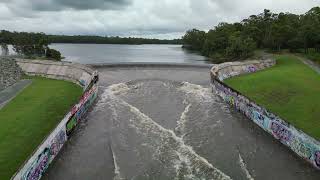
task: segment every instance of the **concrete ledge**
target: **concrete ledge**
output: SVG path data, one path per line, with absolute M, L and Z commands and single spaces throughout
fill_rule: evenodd
M 96 71 L 82 65 L 77 64 L 60 62 L 40 61 L 18 60 L 18 63 L 27 74 L 36 75 L 40 75 L 57 79 L 61 79 L 80 82 L 84 90 L 84 92 L 77 104 L 75 104 L 53 131 L 50 133 L 13 176 L 11 179 L 18 180 L 39 180 L 47 169 L 51 163 L 61 150 L 72 134 L 72 132 L 92 105 L 98 95 L 98 75 Z M 85 83 L 82 84 L 82 79 Z M 81 78 L 85 77 L 85 79 Z
M 295 127 L 255 102 L 222 82 L 224 79 L 243 74 L 255 72 L 275 65 L 275 60 L 265 60 L 263 61 L 258 61 L 236 62 L 220 64 L 215 66 L 211 69 L 211 83 L 213 90 L 229 104 L 242 113 L 256 124 L 294 152 L 300 157 L 304 159 L 318 169 L 320 169 L 320 142 Z
M 55 79 L 65 80 L 74 82 L 81 86 L 82 86 L 84 90 L 89 85 L 91 76 L 96 73 L 96 71 L 86 66 L 77 63 L 61 62 L 57 61 L 37 60 L 16 59 L 16 62 L 27 75 L 32 75 L 43 76 Z
M 213 64 L 199 64 L 181 63 L 146 63 L 142 62 L 140 63 L 135 62 L 133 63 L 110 63 L 92 64 L 87 64 L 90 66 L 95 68 L 104 67 L 125 67 L 123 68 L 130 67 L 172 67 L 183 68 L 187 67 L 196 68 L 211 68 L 215 65 Z

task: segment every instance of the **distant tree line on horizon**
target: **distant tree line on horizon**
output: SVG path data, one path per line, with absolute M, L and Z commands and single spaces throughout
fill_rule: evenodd
M 44 58 L 57 60 L 61 60 L 61 54 L 59 51 L 49 48 L 49 44 L 54 43 L 73 43 L 96 44 L 158 44 L 182 44 L 182 40 L 180 39 L 167 40 L 153 39 L 140 38 L 126 37 L 113 37 L 93 36 L 89 36 L 79 35 L 75 36 L 59 35 L 47 35 L 43 33 L 16 32 L 12 32 L 4 30 L 0 30 L 0 44 L 2 51 L 2 55 L 8 55 L 9 51 L 8 49 L 8 45 L 12 45 L 14 50 L 17 54 L 25 56 L 29 58 Z
M 302 51 L 307 54 L 311 49 L 315 52 L 320 52 L 320 7 L 314 7 L 306 13 L 301 15 L 298 15 L 290 13 L 273 13 L 269 10 L 265 9 L 263 13 L 256 15 L 252 15 L 248 18 L 236 23 L 221 23 L 207 32 L 195 29 L 190 30 L 186 32 L 182 39 L 184 48 L 199 51 L 204 55 L 218 62 L 230 61 L 234 60 L 245 59 L 252 56 L 257 48 L 260 49 L 268 49 L 274 51 L 280 51 L 284 49 L 288 49 L 292 52 L 297 52 Z
M 131 44 L 135 45 L 144 44 L 182 44 L 182 40 L 180 39 L 166 40 L 165 38 L 164 40 L 160 39 L 153 39 L 143 38 L 129 37 L 109 36 L 111 37 L 105 36 L 96 36 L 76 35 L 72 36 L 62 35 L 48 35 L 49 41 L 52 43 L 73 43 L 94 44 Z

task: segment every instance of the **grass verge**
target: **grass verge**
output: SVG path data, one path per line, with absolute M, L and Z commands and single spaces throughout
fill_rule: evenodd
M 320 75 L 304 64 L 295 57 L 287 55 L 276 56 L 277 64 L 273 67 L 251 74 L 242 75 L 225 80 L 225 83 L 237 90 L 243 94 L 282 118 L 296 127 L 302 130 L 308 134 L 319 140 L 320 138 Z
M 62 119 L 71 107 L 78 100 L 83 90 L 78 86 L 69 82 L 38 77 L 25 77 L 34 81 L 25 89 L 2 109 L 0 111 L 0 179 L 9 179 L 22 164 L 44 139 L 56 126 Z

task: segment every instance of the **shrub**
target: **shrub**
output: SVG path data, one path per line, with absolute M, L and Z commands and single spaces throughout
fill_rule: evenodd
M 52 49 L 48 48 L 46 52 L 46 56 L 47 58 L 59 61 L 62 59 L 61 54 L 60 52 L 54 49 Z

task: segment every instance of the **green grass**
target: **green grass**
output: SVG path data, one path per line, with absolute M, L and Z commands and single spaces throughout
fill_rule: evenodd
M 235 77 L 225 80 L 226 83 L 248 97 L 269 110 L 308 134 L 319 140 L 320 136 L 320 75 L 307 66 L 300 62 L 296 57 L 287 55 L 276 56 L 277 64 L 273 67 L 251 74 Z
M 305 54 L 303 54 L 303 56 L 315 62 L 320 64 L 320 53 L 312 52 L 311 53 Z
M 32 84 L 25 89 L 16 97 L 2 109 L 0 111 L 0 179 L 9 179 L 44 139 L 56 126 L 60 122 L 71 107 L 78 100 L 83 90 L 78 86 L 69 82 L 49 79 L 38 77 L 27 77 L 33 80 Z
M 313 61 L 319 64 L 320 64 L 320 53 L 315 51 L 314 49 L 309 49 L 308 53 L 304 53 L 304 50 L 301 49 L 300 51 L 299 49 L 299 53 L 297 53 L 298 55 Z

